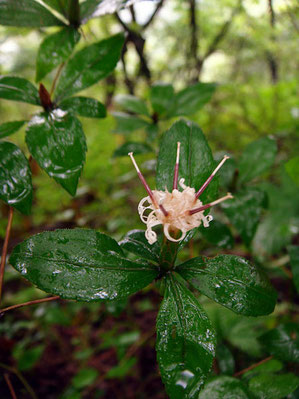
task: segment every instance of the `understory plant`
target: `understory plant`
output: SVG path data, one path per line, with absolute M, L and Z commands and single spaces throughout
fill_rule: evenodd
M 163 296 L 157 319 L 157 334 L 156 349 L 161 376 L 170 398 L 197 398 L 209 374 L 215 354 L 217 339 L 212 325 L 197 297 L 197 291 L 239 314 L 247 316 L 259 316 L 269 314 L 274 310 L 277 295 L 262 270 L 245 259 L 235 255 L 219 255 L 213 258 L 195 257 L 181 263 L 177 256 L 181 249 L 196 233 L 202 223 L 206 229 L 213 218 L 206 214 L 210 207 L 225 199 L 230 200 L 231 194 L 216 201 L 218 184 L 216 173 L 225 161 L 226 157 L 216 166 L 212 153 L 201 129 L 190 121 L 180 120 L 164 133 L 159 152 L 156 175 L 156 190 L 151 191 L 131 154 L 130 155 L 148 195 L 139 205 L 139 212 L 143 221 L 147 224 L 147 232 L 140 230 L 129 231 L 119 243 L 105 234 L 89 229 L 60 230 L 44 232 L 33 236 L 16 246 L 11 254 L 9 262 L 22 276 L 42 290 L 64 298 L 79 301 L 106 301 L 125 298 L 152 283 L 157 284 Z M 162 225 L 165 234 L 153 230 L 154 225 Z M 147 207 L 151 213 L 145 215 Z M 237 386 L 244 386 L 237 380 Z

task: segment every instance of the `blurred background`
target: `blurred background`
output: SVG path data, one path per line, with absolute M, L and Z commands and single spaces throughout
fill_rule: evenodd
M 213 372 L 231 374 L 266 356 L 257 336 L 281 321 L 296 320 L 299 304 L 291 278 L 287 245 L 298 244 L 298 178 L 289 163 L 298 153 L 299 103 L 298 99 L 299 67 L 298 49 L 299 39 L 299 9 L 297 0 L 166 0 L 161 2 L 143 1 L 118 13 L 93 19 L 82 27 L 83 36 L 76 49 L 121 31 L 128 35 L 120 63 L 112 75 L 82 93 L 95 98 L 106 104 L 109 114 L 104 120 L 81 118 L 87 139 L 88 151 L 85 165 L 76 195 L 73 199 L 33 161 L 34 207 L 28 218 L 15 211 L 10 248 L 31 235 L 48 229 L 81 227 L 94 229 L 109 234 L 119 241 L 130 229 L 144 229 L 137 212 L 138 201 L 146 195 L 127 156 L 118 156 L 117 149 L 127 141 L 146 143 L 152 140 L 142 128 L 124 128 L 112 114 L 123 110 L 117 101 L 119 94 L 132 94 L 148 102 L 151 85 L 158 82 L 171 83 L 177 91 L 196 82 L 214 82 L 218 86 L 210 102 L 188 117 L 202 128 L 217 159 L 225 152 L 233 157 L 232 176 L 237 173 L 235 165 L 248 144 L 267 135 L 274 137 L 279 148 L 274 165 L 251 183 L 268 193 L 268 205 L 262 210 L 258 227 L 250 246 L 245 246 L 238 232 L 219 208 L 214 216 L 228 227 L 232 236 L 225 244 L 199 234 L 181 254 L 182 259 L 201 254 L 212 256 L 221 252 L 242 255 L 265 267 L 279 293 L 279 302 L 273 315 L 255 319 L 238 316 L 206 299 L 201 299 L 218 332 L 220 349 Z M 19 398 L 162 398 L 166 398 L 155 358 L 155 320 L 161 297 L 157 289 L 149 287 L 124 302 L 86 304 L 60 300 L 8 312 L 0 320 L 0 367 L 15 370 L 12 381 Z M 58 28 L 32 29 L 0 26 L 0 74 L 18 75 L 34 82 L 36 53 L 43 38 Z M 24 280 L 9 265 L 6 271 L 2 307 L 48 296 Z M 160 135 L 178 118 L 159 121 L 159 132 L 154 141 L 154 152 L 145 152 L 135 156 L 151 186 L 155 188 L 155 163 Z M 0 122 L 29 119 L 36 110 L 32 105 L 0 100 Z M 3 243 L 7 221 L 8 207 L 1 202 L 0 238 Z M 19 145 L 28 157 L 23 129 L 7 139 Z M 11 397 L 3 378 L 0 382 L 0 397 Z M 42 82 L 50 89 L 55 71 Z M 221 188 L 225 190 L 224 174 Z

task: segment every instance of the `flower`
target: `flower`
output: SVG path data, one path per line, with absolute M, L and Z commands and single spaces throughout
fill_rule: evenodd
M 149 196 L 143 198 L 138 205 L 138 211 L 141 219 L 147 226 L 145 236 L 150 244 L 157 242 L 157 235 L 152 229 L 154 226 L 163 225 L 164 234 L 169 241 L 178 242 L 185 238 L 187 232 L 198 226 L 200 226 L 202 222 L 204 227 L 208 227 L 211 220 L 213 219 L 211 215 L 204 215 L 205 210 L 219 203 L 228 199 L 233 198 L 230 193 L 220 199 L 204 205 L 200 200 L 199 197 L 207 187 L 217 172 L 229 157 L 225 156 L 205 182 L 200 189 L 196 192 L 194 188 L 189 187 L 184 184 L 185 179 L 181 178 L 179 184 L 183 191 L 178 191 L 178 179 L 180 148 L 180 142 L 177 143 L 177 155 L 174 170 L 173 190 L 170 192 L 166 189 L 165 191 L 157 190 L 151 190 L 139 169 L 132 152 L 128 154 L 131 159 L 139 177 Z M 182 232 L 179 238 L 174 237 L 171 233 L 176 235 L 178 231 Z

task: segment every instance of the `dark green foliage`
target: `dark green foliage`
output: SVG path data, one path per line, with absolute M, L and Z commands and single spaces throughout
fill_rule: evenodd
M 290 246 L 289 245 L 288 250 L 290 257 L 291 267 L 293 275 L 294 283 L 296 287 L 298 294 L 299 292 L 299 246 Z
M 129 152 L 133 152 L 135 155 L 139 154 L 150 153 L 148 152 L 153 152 L 153 149 L 148 145 L 143 143 L 135 142 L 126 142 L 126 143 L 122 145 L 116 149 L 113 155 L 115 157 L 123 156 L 127 156 Z
M 208 228 L 203 227 L 205 226 L 200 226 L 200 232 L 205 239 L 211 244 L 217 246 L 221 248 L 226 248 L 230 249 L 233 248 L 234 244 L 234 239 L 230 230 L 226 225 L 222 223 L 217 220 L 213 220 L 210 224 Z
M 146 238 L 143 230 L 133 230 L 128 232 L 124 238 L 118 244 L 124 249 L 141 257 L 142 258 L 150 260 L 157 262 L 159 261 L 160 250 L 160 246 L 157 242 L 152 245 L 149 244 Z
M 199 393 L 198 399 L 251 399 L 246 388 L 242 382 L 235 378 L 227 376 L 222 376 L 220 377 L 216 377 L 206 384 L 204 388 L 200 394 Z
M 252 378 L 249 383 L 249 388 L 252 392 L 254 394 L 254 398 L 259 399 L 280 399 L 284 398 L 289 394 L 293 392 L 299 385 L 299 378 L 291 373 L 279 375 L 276 375 L 268 373 L 262 373 L 257 376 Z
M 9 100 L 24 102 L 30 103 L 36 105 L 41 105 L 40 102 L 38 91 L 35 86 L 34 86 L 27 80 L 22 78 L 10 76 L 0 76 L 0 98 L 3 98 Z
M 3 138 L 9 136 L 14 133 L 18 131 L 27 121 L 10 121 L 12 122 L 7 122 L 0 125 L 0 138 Z
M 98 101 L 92 98 L 85 97 L 81 97 L 71 97 L 66 99 L 61 102 L 59 106 L 63 109 L 74 113 L 80 116 L 91 118 L 102 118 L 106 117 L 106 109 L 104 105 Z
M 149 122 L 145 120 L 138 117 L 123 113 L 119 112 L 114 112 L 113 115 L 114 116 L 116 121 L 116 125 L 115 132 L 119 133 L 123 133 L 125 134 L 130 133 L 135 130 L 141 129 L 150 126 Z

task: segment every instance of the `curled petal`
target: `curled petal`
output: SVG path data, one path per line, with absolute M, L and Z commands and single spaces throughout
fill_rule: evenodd
M 167 239 L 173 242 L 178 242 L 184 239 L 186 235 L 186 231 L 185 230 L 181 230 L 181 234 L 182 233 L 180 238 L 176 239 L 175 239 L 170 235 L 169 230 L 170 225 L 169 224 L 165 224 L 164 227 L 163 232 L 164 230 L 164 235 L 165 235 Z

